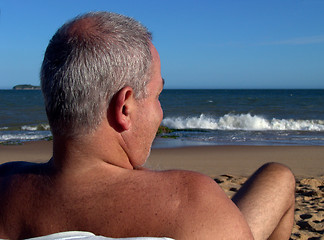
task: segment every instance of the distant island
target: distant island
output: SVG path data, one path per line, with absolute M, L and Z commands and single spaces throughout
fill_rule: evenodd
M 15 90 L 39 90 L 41 89 L 40 86 L 35 86 L 28 84 L 24 84 L 22 85 L 17 85 L 12 88 Z

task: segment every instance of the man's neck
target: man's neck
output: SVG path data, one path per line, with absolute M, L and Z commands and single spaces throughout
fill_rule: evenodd
M 58 136 L 54 136 L 53 141 L 53 153 L 52 166 L 58 170 L 66 169 L 67 170 L 71 168 L 75 171 L 77 169 L 86 169 L 97 165 L 98 164 L 108 164 L 127 169 L 133 169 L 126 152 L 123 146 L 121 145 L 117 134 L 107 134 L 102 133 L 99 128 L 95 133 L 76 138 L 67 138 Z

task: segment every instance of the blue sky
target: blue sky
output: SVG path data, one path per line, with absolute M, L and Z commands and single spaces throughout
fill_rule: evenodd
M 57 0 L 53 1 L 35 0 L 0 0 L 0 89 L 10 88 L 18 84 L 28 84 L 39 85 L 39 71 L 45 49 L 50 39 L 57 29 L 66 21 L 77 15 L 90 11 L 111 11 L 133 17 L 141 22 L 150 29 L 154 38 L 153 42 L 159 51 L 162 63 L 162 74 L 166 81 L 165 88 L 319 88 L 324 89 L 324 0 L 282 0 L 278 1 L 222 0 L 95 0 L 88 1 L 76 0 Z

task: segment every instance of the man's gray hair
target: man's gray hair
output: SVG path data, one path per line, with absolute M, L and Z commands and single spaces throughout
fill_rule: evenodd
M 134 19 L 114 13 L 102 12 L 95 12 L 80 16 L 65 24 L 55 33 L 46 50 L 41 70 L 41 84 L 45 102 L 46 111 L 53 135 L 59 136 L 74 137 L 90 133 L 97 127 L 106 111 L 113 96 L 126 85 L 133 88 L 136 98 L 145 97 L 145 88 L 150 78 L 150 68 L 152 60 L 150 49 L 151 35 L 146 28 Z

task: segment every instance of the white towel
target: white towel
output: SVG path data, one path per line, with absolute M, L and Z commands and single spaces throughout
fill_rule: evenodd
M 77 231 L 70 231 L 66 232 L 62 232 L 44 236 L 34 238 L 30 238 L 26 240 L 118 240 L 116 239 L 125 240 L 172 240 L 174 239 L 164 237 L 160 238 L 154 237 L 142 237 L 122 238 L 110 238 L 101 236 L 97 236 L 94 234 L 89 232 Z

